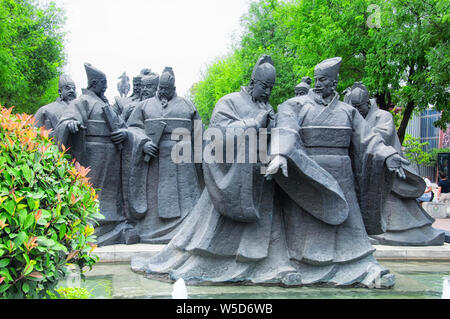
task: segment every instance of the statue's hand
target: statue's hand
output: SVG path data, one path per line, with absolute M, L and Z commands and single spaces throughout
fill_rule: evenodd
M 71 133 L 73 134 L 78 132 L 81 125 L 80 121 L 72 120 L 70 121 L 69 121 L 67 125 L 70 132 Z
M 397 154 L 393 154 L 386 159 L 386 166 L 390 172 L 394 172 L 402 179 L 406 179 L 406 176 L 404 171 L 401 165 L 404 164 L 409 166 L 410 162 L 399 155 Z
M 282 172 L 285 177 L 288 177 L 288 173 L 287 160 L 284 156 L 278 155 L 271 160 L 267 169 L 265 177 L 269 179 L 270 179 L 272 175 L 276 174 L 279 170 L 281 167 Z
M 144 153 L 153 157 L 155 157 L 157 156 L 159 151 L 159 147 L 152 142 L 150 141 L 144 145 L 143 150 Z
M 126 133 L 125 129 L 119 129 L 111 134 L 111 140 L 112 140 L 114 144 L 118 144 L 122 143 L 125 139 L 126 137 Z
M 270 129 L 274 128 L 276 125 L 276 119 L 275 112 L 271 111 L 268 113 L 267 122 L 267 128 Z
M 270 114 L 270 110 L 268 111 L 264 111 L 260 113 L 256 116 L 255 121 L 258 129 L 259 128 L 263 128 L 267 127 L 269 112 Z

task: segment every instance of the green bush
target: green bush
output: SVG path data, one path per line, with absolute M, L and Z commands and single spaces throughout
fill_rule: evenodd
M 89 170 L 74 161 L 69 161 L 69 156 L 59 151 L 57 146 L 49 139 L 47 130 L 34 128 L 35 118 L 25 114 L 11 115 L 12 108 L 8 109 L 0 108 L 0 298 L 44 298 L 47 294 L 47 290 L 54 291 L 58 281 L 66 276 L 69 263 L 78 265 L 82 269 L 86 266 L 90 268 L 99 258 L 91 253 L 96 247 L 93 226 L 96 220 L 103 217 L 99 212 L 97 195 L 86 177 Z
M 59 298 L 55 293 L 51 292 L 48 292 L 50 299 L 88 299 L 94 296 L 85 288 L 59 288 L 55 291 L 59 294 Z

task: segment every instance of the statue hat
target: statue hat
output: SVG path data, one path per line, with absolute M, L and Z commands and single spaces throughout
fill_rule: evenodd
M 141 81 L 142 83 L 147 82 L 159 84 L 159 80 L 160 76 L 156 73 L 152 72 L 148 75 L 143 76 Z
M 60 76 L 59 81 L 59 88 L 60 88 L 65 85 L 68 84 L 75 84 L 75 83 L 69 75 L 64 74 Z
M 139 83 L 141 83 L 142 75 L 140 74 L 138 75 L 133 77 L 133 82 L 134 84 Z
M 89 63 L 84 63 L 85 68 L 88 80 L 88 83 L 95 79 L 99 80 L 102 79 L 106 79 L 106 77 L 105 73 L 96 68 Z
M 342 57 L 336 57 L 328 59 L 327 59 L 321 62 L 315 67 L 314 72 L 315 76 L 323 75 L 337 79 L 342 61 Z
M 302 82 L 297 85 L 296 88 L 305 88 L 309 90 L 310 89 L 310 85 L 307 83 L 302 81 Z
M 174 73 L 172 67 L 165 67 L 159 79 L 160 84 L 162 83 L 172 85 L 172 87 L 175 83 L 175 78 Z
M 255 66 L 252 73 L 252 79 L 255 80 L 262 81 L 268 83 L 275 84 L 276 74 L 276 72 L 272 58 L 268 55 L 265 54 L 260 57 L 255 65 Z
M 352 87 L 348 98 L 349 102 L 353 105 L 357 105 L 370 102 L 369 101 L 369 94 L 367 89 L 362 83 L 358 82 L 356 82 Z
M 306 76 L 302 78 L 301 82 L 305 83 L 309 85 L 311 85 L 312 81 L 310 77 L 308 76 Z
M 145 68 L 141 70 L 140 73 L 141 76 L 149 75 L 153 73 L 151 70 L 152 69 L 146 68 Z

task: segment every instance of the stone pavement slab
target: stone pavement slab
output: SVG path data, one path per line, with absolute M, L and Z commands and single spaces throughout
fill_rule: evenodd
M 436 219 L 432 226 L 435 228 L 445 230 L 450 231 L 450 218 L 445 218 L 447 219 Z
M 411 247 L 405 246 L 395 246 L 373 245 L 376 250 L 375 257 L 380 260 L 443 260 L 450 261 L 450 244 L 446 244 L 439 246 Z M 162 250 L 165 245 L 135 244 L 137 245 L 115 245 L 97 248 L 93 253 L 100 258 L 99 262 L 104 263 L 115 263 L 130 262 L 132 256 L 151 256 Z
M 94 254 L 100 258 L 99 262 L 111 263 L 130 262 L 132 256 L 151 256 L 162 250 L 165 245 L 136 244 L 134 245 L 114 245 L 102 247 L 98 248 L 94 250 Z

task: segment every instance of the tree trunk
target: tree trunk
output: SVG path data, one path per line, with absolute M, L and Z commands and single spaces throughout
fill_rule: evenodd
M 382 110 L 387 110 L 387 108 L 385 98 L 384 92 L 380 93 L 377 93 L 375 96 L 378 107 Z
M 413 102 L 412 101 L 408 102 L 408 103 L 404 112 L 403 118 L 401 122 L 400 126 L 397 133 L 400 140 L 401 144 L 403 143 L 406 131 L 407 126 L 412 115 L 413 111 L 415 107 Z

